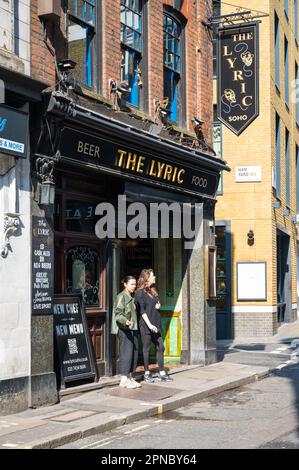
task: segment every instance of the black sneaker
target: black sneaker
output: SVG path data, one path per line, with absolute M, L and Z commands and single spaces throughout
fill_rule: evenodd
M 144 374 L 144 381 L 147 383 L 154 383 L 155 381 L 154 377 L 149 373 L 148 374 Z
M 159 373 L 157 377 L 157 380 L 163 382 L 172 382 L 173 380 L 173 378 L 167 373 L 163 374 Z

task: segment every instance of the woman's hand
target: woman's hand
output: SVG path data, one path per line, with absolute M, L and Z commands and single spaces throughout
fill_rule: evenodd
M 160 310 L 161 306 L 160 302 L 157 302 L 155 306 L 156 309 L 159 310 Z
M 157 333 L 158 331 L 157 327 L 156 326 L 151 324 L 150 327 L 149 327 L 152 332 Z
M 130 327 L 131 325 L 132 327 L 133 322 L 129 320 L 126 321 L 126 326 Z

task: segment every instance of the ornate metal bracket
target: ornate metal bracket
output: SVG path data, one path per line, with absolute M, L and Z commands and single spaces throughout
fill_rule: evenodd
M 20 225 L 20 220 L 19 218 L 20 214 L 10 213 L 5 213 L 4 222 L 4 242 L 1 248 L 0 249 L 1 257 L 4 258 L 8 255 L 8 253 L 10 245 L 10 238 L 18 229 Z
M 41 183 L 47 182 L 54 183 L 54 177 L 53 173 L 55 164 L 59 162 L 61 155 L 59 151 L 57 151 L 55 155 L 52 157 L 36 154 L 36 174 L 40 182 L 43 182 Z

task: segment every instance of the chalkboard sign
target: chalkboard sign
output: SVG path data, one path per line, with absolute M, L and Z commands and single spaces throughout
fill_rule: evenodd
M 54 268 L 53 243 L 53 232 L 46 219 L 43 217 L 32 216 L 32 221 L 32 314 L 53 314 L 53 302 L 54 290 L 53 286 Z
M 67 382 L 77 381 L 83 379 L 96 378 L 96 366 L 85 315 L 80 296 L 74 295 L 55 295 L 54 300 L 54 335 L 56 343 L 56 371 L 60 373 L 61 385 L 64 387 Z

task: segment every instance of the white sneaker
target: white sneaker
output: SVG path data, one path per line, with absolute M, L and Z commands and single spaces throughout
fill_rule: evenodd
M 133 389 L 137 388 L 137 386 L 135 382 L 128 378 L 127 382 L 125 386 L 128 389 Z
M 119 386 L 124 388 L 125 387 L 127 386 L 127 382 L 131 380 L 126 376 L 121 376 L 121 380 L 120 381 Z
M 136 388 L 140 388 L 141 386 L 141 384 L 134 379 L 132 378 L 130 378 L 130 381 L 136 385 Z

